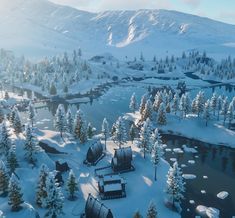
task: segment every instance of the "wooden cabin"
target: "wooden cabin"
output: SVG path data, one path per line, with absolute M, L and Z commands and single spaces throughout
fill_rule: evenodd
M 109 209 L 102 203 L 98 200 L 99 199 L 94 198 L 90 193 L 86 202 L 85 210 L 85 214 L 82 216 L 85 218 L 113 218 L 113 215 L 110 209 Z
M 98 186 L 100 194 L 102 200 L 119 198 L 126 197 L 125 184 L 126 186 L 126 184 L 123 178 L 122 178 L 118 175 L 109 175 L 101 177 L 98 183 Z
M 84 162 L 84 163 L 94 165 L 96 165 L 100 159 L 104 156 L 104 150 L 103 146 L 100 141 L 97 141 L 93 143 L 89 148 L 87 152 L 86 159 Z
M 131 147 L 121 147 L 123 148 L 115 149 L 114 157 L 112 159 L 111 165 L 114 172 L 126 171 L 133 170 L 132 161 L 132 151 Z

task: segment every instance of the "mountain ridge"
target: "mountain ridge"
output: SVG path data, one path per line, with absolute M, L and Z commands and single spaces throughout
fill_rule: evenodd
M 159 49 L 160 54 L 169 51 L 179 51 L 197 48 L 200 49 L 214 46 L 219 47 L 226 43 L 235 43 L 235 25 L 225 23 L 207 18 L 171 10 L 157 9 L 152 9 L 105 11 L 96 13 L 80 10 L 67 6 L 58 5 L 47 0 L 28 0 L 24 1 L 20 0 L 14 1 L 14 4 L 5 0 L 1 0 L 0 5 L 6 5 L 5 9 L 0 10 L 1 14 L 0 31 L 0 46 L 9 49 L 14 50 L 31 55 L 35 54 L 42 55 L 57 53 L 75 48 L 81 47 L 90 56 L 100 52 L 105 52 L 110 51 L 119 56 L 125 53 L 129 56 L 133 56 L 133 53 L 143 51 L 151 56 L 155 53 L 154 48 Z

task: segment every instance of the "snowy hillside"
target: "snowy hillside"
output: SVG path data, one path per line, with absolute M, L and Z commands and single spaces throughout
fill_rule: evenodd
M 119 57 L 124 58 L 125 55 L 133 57 L 138 55 L 142 51 L 151 57 L 155 54 L 162 55 L 168 51 L 172 53 L 182 52 L 184 50 L 196 48 L 206 50 L 213 53 L 234 53 L 234 48 L 230 47 L 235 41 L 235 26 L 200 17 L 174 11 L 160 10 L 117 11 L 110 11 L 98 13 L 93 13 L 81 11 L 68 7 L 57 5 L 45 0 L 18 0 L 13 3 L 6 0 L 1 0 L 0 3 L 0 47 L 11 49 L 24 54 L 35 56 L 41 56 L 58 53 L 64 50 L 69 50 L 80 47 L 85 51 L 86 55 L 91 56 L 98 53 L 108 51 Z

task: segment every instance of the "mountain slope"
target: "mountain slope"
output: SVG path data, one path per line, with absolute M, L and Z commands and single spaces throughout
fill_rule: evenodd
M 230 53 L 235 49 L 223 47 L 222 44 L 235 42 L 235 26 L 204 18 L 174 11 L 160 10 L 117 11 L 108 11 L 100 13 L 93 13 L 81 11 L 69 7 L 57 5 L 45 0 L 18 0 L 12 1 L 4 0 L 0 0 L 0 46 L 9 49 L 35 56 L 58 53 L 64 50 L 71 50 L 80 47 L 90 56 L 100 52 L 112 52 L 119 57 L 139 55 L 141 50 L 149 56 L 156 54 L 163 54 L 167 51 L 172 52 L 178 52 L 187 49 L 197 48 L 202 49 L 208 49 L 215 52 L 223 50 Z

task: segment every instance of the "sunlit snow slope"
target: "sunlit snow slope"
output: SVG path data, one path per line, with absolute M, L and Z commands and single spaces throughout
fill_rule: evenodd
M 119 57 L 130 56 L 138 56 L 141 51 L 147 56 L 152 57 L 154 54 L 159 55 L 163 55 L 167 52 L 174 53 L 189 49 L 198 48 L 202 50 L 206 49 L 213 53 L 235 53 L 235 48 L 232 46 L 235 42 L 235 26 L 200 17 L 174 11 L 160 10 L 117 11 L 110 11 L 99 13 L 93 13 L 81 11 L 68 7 L 57 5 L 45 0 L 0 0 L 0 47 L 13 50 L 27 55 L 38 56 L 59 53 L 65 50 L 71 50 L 75 48 L 81 47 L 88 56 L 108 51 Z

